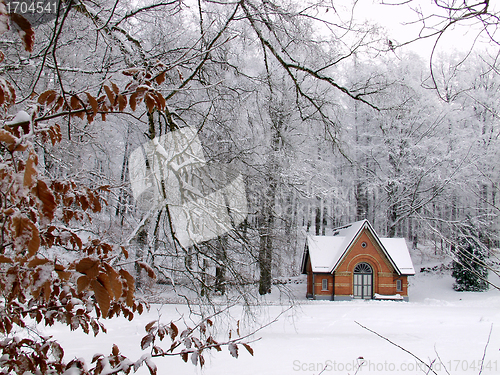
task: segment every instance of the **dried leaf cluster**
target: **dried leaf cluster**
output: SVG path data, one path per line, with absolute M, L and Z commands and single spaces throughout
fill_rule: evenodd
M 129 373 L 144 365 L 154 374 L 158 371 L 152 357 L 179 356 L 186 362 L 190 355 L 192 364 L 204 366 L 203 352 L 210 349 L 221 350 L 221 346 L 227 345 L 232 356 L 238 357 L 238 345 L 242 344 L 253 356 L 253 351 L 238 333 L 238 337 L 219 344 L 207 331 L 207 325 L 212 326 L 212 320 L 206 318 L 194 328 L 187 328 L 180 333 L 173 321 L 166 325 L 154 320 L 146 326 L 146 334 L 141 342 L 141 349 L 151 351 L 134 362 L 120 354 L 118 346 L 113 345 L 110 355 L 96 354 L 89 365 L 80 358 L 65 362 L 63 349 L 59 343 L 38 333 L 28 336 L 24 333 L 33 322 L 45 326 L 51 326 L 57 322 L 67 325 L 71 331 L 80 328 L 87 334 L 106 333 L 106 328 L 100 320 L 122 315 L 131 321 L 136 314 L 142 314 L 147 306 L 135 298 L 135 279 L 127 269 L 117 264 L 117 260 L 129 258 L 125 247 L 106 243 L 98 239 L 83 240 L 74 228 L 101 211 L 106 202 L 102 195 L 110 191 L 109 185 L 92 189 L 70 180 L 54 180 L 45 176 L 39 163 L 36 144 L 57 147 L 62 138 L 61 128 L 58 124 L 46 125 L 43 121 L 65 116 L 76 117 L 92 122 L 98 113 L 104 121 L 108 113 L 125 111 L 128 105 L 133 112 L 143 101 L 148 112 L 165 110 L 166 100 L 155 87 L 165 81 L 165 70 L 158 66 L 156 76 L 139 69 L 128 69 L 122 73 L 132 79 L 123 91 L 113 81 L 102 86 L 103 95 L 96 97 L 87 92 L 71 95 L 51 89 L 31 98 L 36 101 L 29 113 L 21 111 L 11 120 L 7 122 L 7 109 L 15 104 L 16 94 L 13 83 L 0 77 L 0 107 L 3 126 L 0 130 L 0 285 L 0 373 L 76 374 Z M 33 48 L 34 32 L 26 19 L 6 13 L 4 3 L 0 2 L 0 30 L 8 29 L 8 18 L 19 26 L 25 50 L 31 52 Z M 144 262 L 136 262 L 151 278 L 155 277 L 154 271 Z M 162 349 L 158 343 L 167 337 L 172 340 L 169 349 Z

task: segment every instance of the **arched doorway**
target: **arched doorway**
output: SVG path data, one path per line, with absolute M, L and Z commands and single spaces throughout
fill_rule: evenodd
M 358 299 L 372 299 L 373 295 L 373 270 L 371 266 L 367 262 L 363 262 L 356 265 L 353 272 L 353 298 Z

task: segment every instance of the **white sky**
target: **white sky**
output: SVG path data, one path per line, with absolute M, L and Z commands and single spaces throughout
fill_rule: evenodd
M 435 4 L 433 0 L 412 0 L 408 5 L 390 5 L 380 4 L 383 0 L 358 0 L 355 10 L 356 17 L 360 19 L 370 19 L 387 28 L 391 39 L 400 43 L 415 39 L 419 34 L 422 28 L 422 23 L 418 22 L 413 24 L 410 24 L 418 19 L 418 15 L 413 9 L 417 8 L 422 10 L 425 15 L 435 14 L 441 11 Z M 439 42 L 437 52 L 444 51 L 468 51 L 474 43 L 480 29 L 470 23 L 461 22 L 459 26 L 448 29 Z M 412 43 L 408 48 L 414 50 L 424 57 L 429 57 L 436 38 L 432 37 Z M 476 47 L 482 48 L 486 46 L 486 34 L 476 42 Z M 493 5 L 490 7 L 490 11 L 498 11 L 500 7 L 499 2 L 492 1 Z M 403 0 L 385 0 L 385 3 L 403 3 Z M 430 25 L 438 19 L 428 21 Z M 429 34 L 428 30 L 423 33 Z

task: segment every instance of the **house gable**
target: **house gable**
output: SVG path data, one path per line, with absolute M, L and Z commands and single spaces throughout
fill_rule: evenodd
M 341 300 L 355 298 L 381 298 L 398 294 L 400 298 L 408 300 L 407 287 L 408 287 L 407 276 L 414 275 L 413 265 L 404 238 L 379 238 L 367 219 L 334 229 L 334 236 L 308 236 L 302 261 L 302 273 L 307 273 L 308 289 L 307 294 L 309 298 L 335 299 Z M 361 285 L 367 286 L 369 282 L 367 292 L 360 292 Z M 365 275 L 361 282 L 361 274 Z M 327 288 L 332 282 L 332 288 Z
M 376 273 L 390 273 L 391 275 L 397 271 L 381 247 L 368 228 L 364 228 L 353 241 L 340 260 L 334 270 L 335 273 L 347 272 L 351 274 L 355 266 L 362 262 L 370 263 Z M 366 243 L 365 247 L 362 246 Z

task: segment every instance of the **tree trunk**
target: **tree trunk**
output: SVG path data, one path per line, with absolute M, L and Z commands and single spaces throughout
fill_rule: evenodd
M 272 282 L 272 258 L 273 252 L 272 229 L 274 222 L 274 216 L 267 211 L 265 214 L 260 217 L 259 233 L 260 237 L 259 260 L 260 275 L 259 286 L 259 294 L 264 295 L 271 292 Z
M 123 227 L 125 217 L 126 207 L 127 202 L 128 198 L 128 193 L 127 189 L 123 187 L 120 191 L 115 214 L 116 216 L 120 216 L 121 220 L 121 224 Z M 128 173 L 128 149 L 129 145 L 130 125 L 127 129 L 127 133 L 125 141 L 125 147 L 123 159 L 122 163 L 122 167 L 120 179 L 121 185 L 124 186 L 126 182 Z
M 322 224 L 322 236 L 325 236 L 326 230 L 327 224 L 328 226 L 327 213 L 327 207 L 325 206 L 323 207 Z
M 318 236 L 320 235 L 321 225 L 321 215 L 320 200 L 318 197 L 317 199 L 315 211 L 315 235 Z
M 224 295 L 226 288 L 226 266 L 227 256 L 226 252 L 227 246 L 227 235 L 222 235 L 217 239 L 216 248 L 216 258 L 215 283 L 214 288 L 216 293 Z
M 280 130 L 283 124 L 283 118 L 284 114 L 278 110 L 277 111 L 271 110 L 270 115 L 272 124 L 271 129 L 272 133 L 271 144 L 271 151 L 268 157 L 265 179 L 265 187 L 259 223 L 260 246 L 259 247 L 259 265 L 260 271 L 259 294 L 264 295 L 271 292 L 272 282 L 273 237 L 274 219 L 274 212 L 277 188 L 279 183 L 279 167 L 277 158 L 282 144 Z

